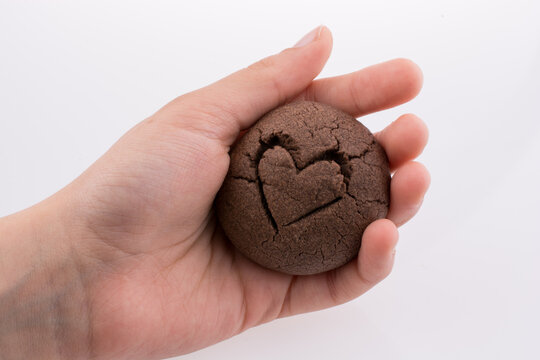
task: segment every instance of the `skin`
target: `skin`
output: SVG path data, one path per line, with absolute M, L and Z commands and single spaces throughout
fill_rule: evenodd
M 360 296 L 387 276 L 392 268 L 398 236 L 397 227 L 405 223 L 418 211 L 430 181 L 428 171 L 414 160 L 422 151 L 427 141 L 427 128 L 419 118 L 411 114 L 403 115 L 376 136 L 388 154 L 393 173 L 391 185 L 391 207 L 387 218 L 372 223 L 365 232 L 357 259 L 336 270 L 312 276 L 290 276 L 262 268 L 245 258 L 230 246 L 215 218 L 211 205 L 229 167 L 228 151 L 239 135 L 270 109 L 296 99 L 307 99 L 331 104 L 357 117 L 401 104 L 413 98 L 421 89 L 422 73 L 410 60 L 396 59 L 341 76 L 314 80 L 329 57 L 332 45 L 331 32 L 325 27 L 319 27 L 303 39 L 300 45 L 264 59 L 208 86 L 178 97 L 130 130 L 84 173 L 65 188 L 33 207 L 0 220 L 0 347 L 5 358 L 43 357 L 71 358 L 154 359 L 189 353 L 238 334 L 251 327 L 283 317 L 332 307 Z

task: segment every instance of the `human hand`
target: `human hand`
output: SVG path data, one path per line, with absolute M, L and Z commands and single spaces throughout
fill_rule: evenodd
M 404 115 L 376 135 L 387 154 L 394 174 L 391 183 L 391 203 L 387 219 L 375 221 L 365 230 L 358 258 L 338 269 L 321 274 L 306 276 L 291 276 L 263 268 L 245 258 L 229 244 L 217 222 L 212 210 L 213 202 L 230 165 L 228 151 L 242 130 L 248 129 L 263 114 L 281 104 L 298 99 L 318 101 L 330 104 L 357 117 L 403 103 L 414 97 L 420 89 L 422 77 L 418 67 L 408 60 L 397 59 L 342 76 L 313 80 L 321 70 L 330 54 L 332 43 L 330 30 L 320 26 L 302 40 L 299 47 L 290 48 L 241 70 L 215 83 L 177 98 L 129 131 L 105 154 L 77 179 L 50 199 L 38 205 L 42 212 L 63 214 L 62 238 L 54 241 L 69 258 L 70 267 L 78 279 L 80 316 L 86 320 L 78 328 L 77 346 L 71 346 L 73 356 L 104 358 L 160 358 L 189 353 L 235 335 L 249 328 L 278 318 L 334 306 L 360 296 L 390 273 L 398 235 L 396 227 L 408 221 L 419 208 L 429 183 L 429 174 L 421 164 L 412 161 L 423 149 L 427 141 L 427 128 L 415 115 Z

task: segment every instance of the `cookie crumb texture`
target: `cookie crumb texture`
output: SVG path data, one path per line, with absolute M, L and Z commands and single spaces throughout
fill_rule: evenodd
M 369 130 L 353 117 L 337 109 L 321 103 L 302 101 L 288 104 L 274 109 L 261 118 L 240 140 L 232 149 L 229 171 L 216 200 L 217 215 L 225 233 L 233 244 L 246 256 L 264 267 L 290 274 L 303 275 L 319 273 L 339 267 L 357 256 L 365 228 L 373 221 L 386 216 L 389 204 L 390 171 L 386 154 Z

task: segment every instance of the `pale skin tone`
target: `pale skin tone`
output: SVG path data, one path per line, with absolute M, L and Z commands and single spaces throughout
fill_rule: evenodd
M 357 117 L 401 104 L 413 98 L 421 89 L 422 75 L 417 66 L 409 60 L 396 59 L 341 76 L 314 80 L 329 57 L 332 45 L 331 32 L 325 27 L 320 27 L 304 38 L 299 47 L 289 48 L 203 88 L 178 97 L 130 130 L 84 173 L 64 189 L 33 207 L 0 220 L 0 347 L 7 358 L 39 357 L 70 358 L 154 359 L 189 353 L 238 334 L 251 327 L 279 318 L 335 306 L 360 296 L 388 275 L 392 268 L 398 236 L 397 227 L 408 221 L 418 210 L 429 184 L 429 174 L 423 165 L 413 161 L 422 151 L 427 141 L 427 128 L 416 115 L 404 114 L 376 136 L 387 152 L 393 173 L 391 185 L 391 205 L 387 218 L 376 221 L 366 229 L 358 257 L 341 268 L 322 274 L 307 276 L 290 276 L 262 268 L 244 257 L 229 244 L 215 218 L 211 205 L 229 167 L 229 149 L 242 131 L 248 129 L 264 113 L 281 104 L 297 99 L 315 100 L 335 106 Z

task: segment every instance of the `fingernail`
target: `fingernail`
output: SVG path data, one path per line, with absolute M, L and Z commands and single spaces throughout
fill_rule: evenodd
M 323 26 L 324 25 L 320 25 L 314 29 L 307 34 L 297 42 L 294 46 L 295 48 L 300 47 L 307 45 L 315 40 L 317 40 L 320 36 Z

